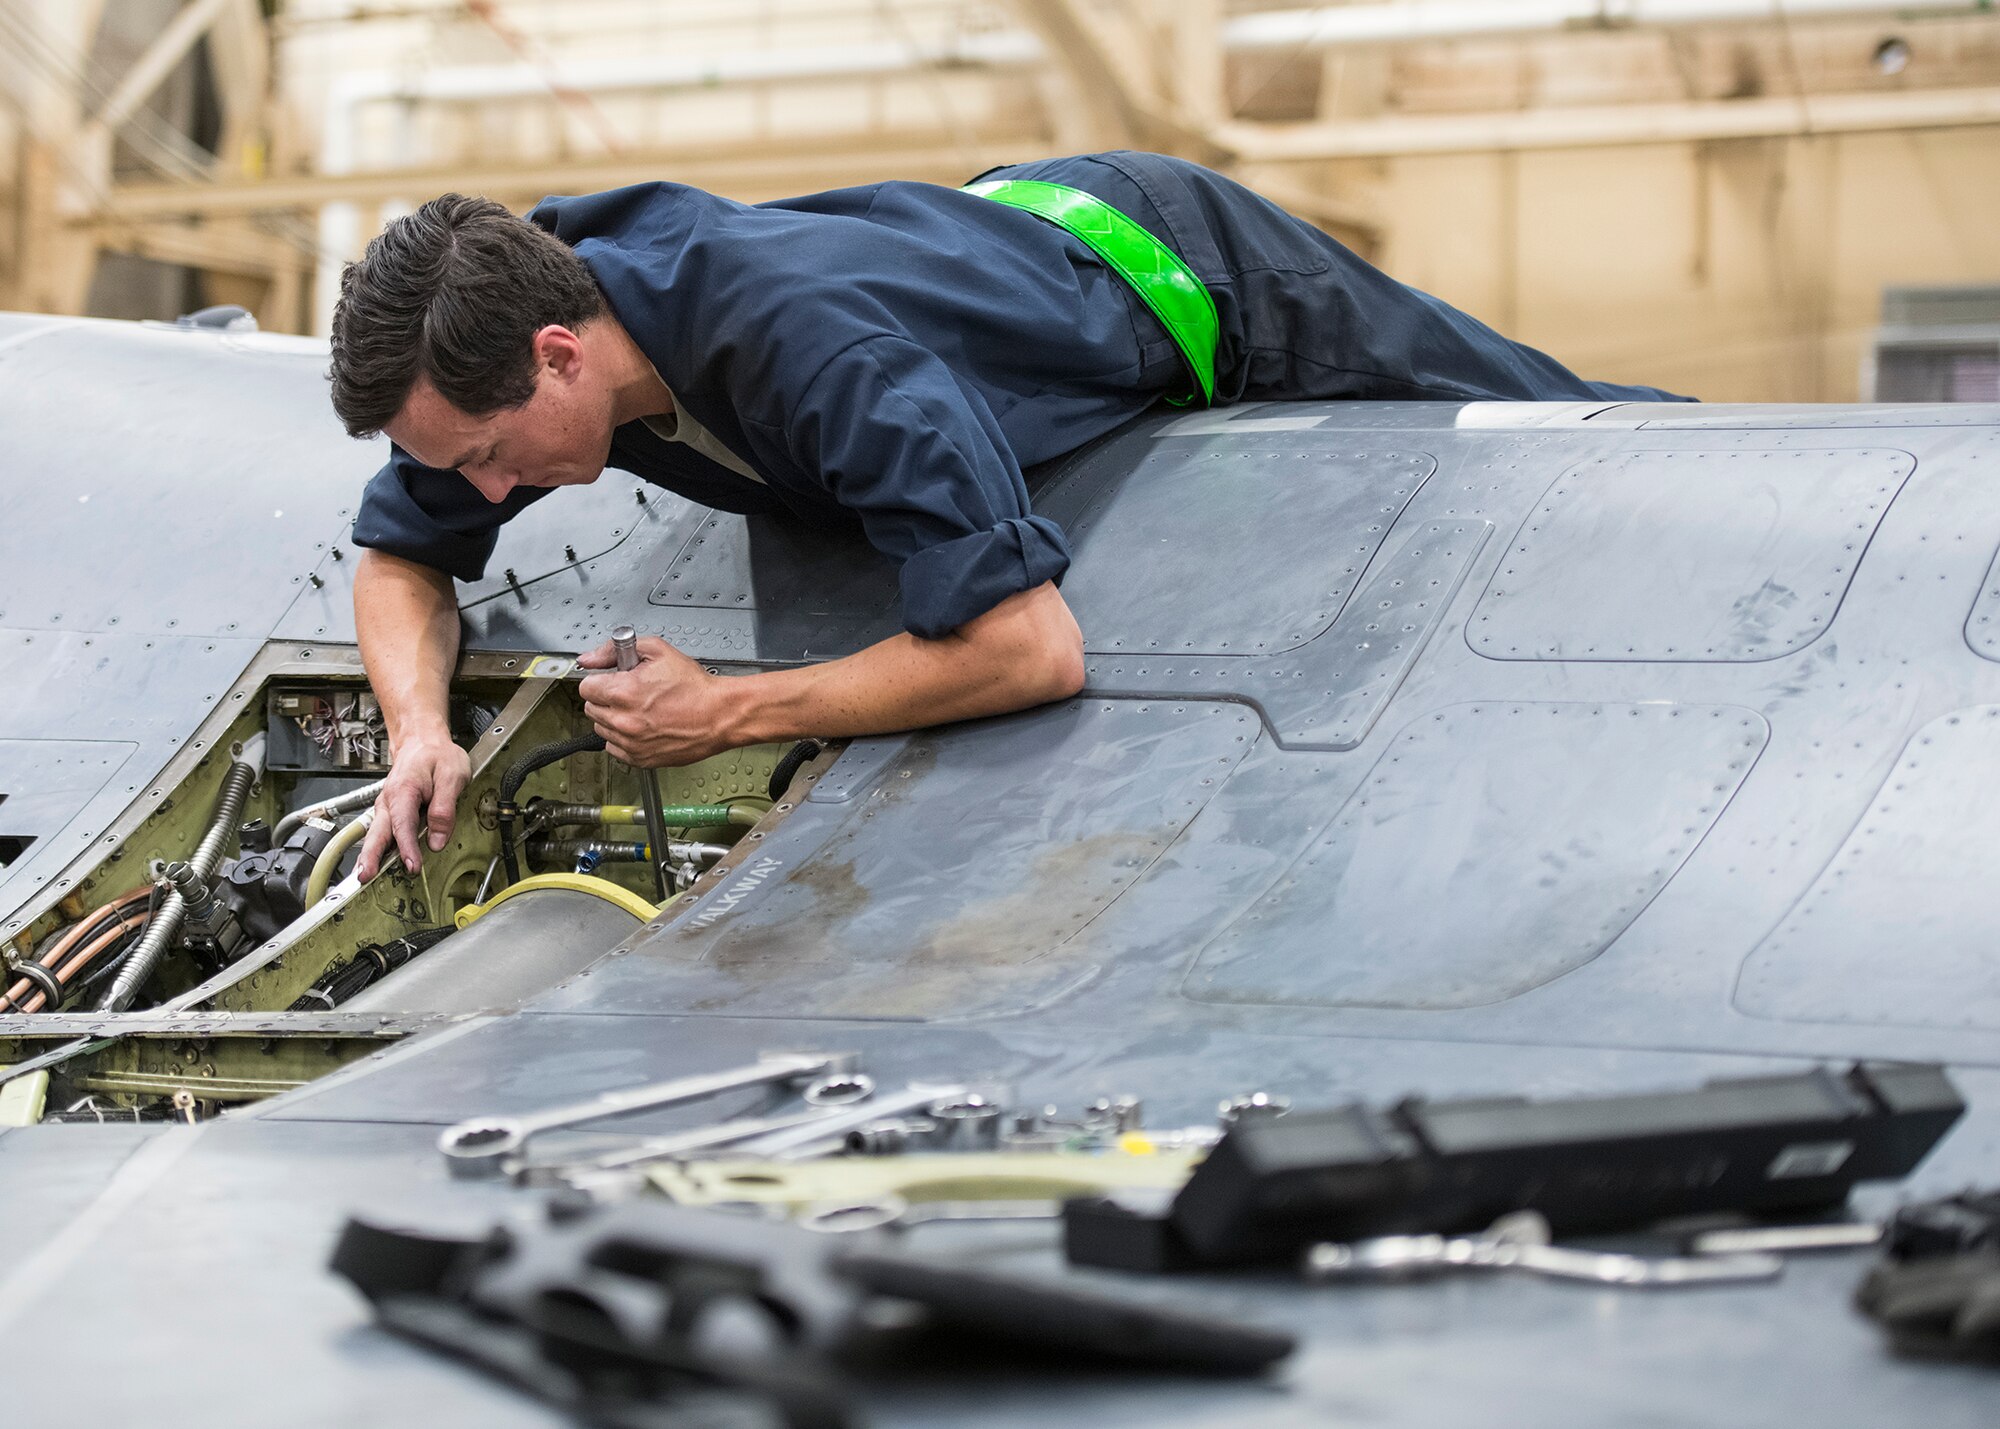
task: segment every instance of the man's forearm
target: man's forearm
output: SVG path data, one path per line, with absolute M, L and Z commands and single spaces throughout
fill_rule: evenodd
M 450 576 L 413 562 L 373 550 L 363 553 L 356 576 L 355 603 L 358 643 L 371 684 L 381 705 L 392 749 L 400 749 L 407 741 L 449 737 L 449 681 L 457 660 L 460 632 L 455 592 Z
M 720 683 L 724 698 L 719 730 L 725 748 L 816 734 L 833 737 L 866 736 L 1009 712 L 1075 694 L 1084 680 L 1081 636 L 1069 611 L 1052 584 L 1020 594 L 950 635 L 936 640 L 899 634 L 853 655 L 811 667 L 730 679 Z

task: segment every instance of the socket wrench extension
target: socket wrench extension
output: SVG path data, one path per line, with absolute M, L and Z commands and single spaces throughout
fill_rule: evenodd
M 574 1127 L 611 1117 L 678 1105 L 737 1090 L 800 1081 L 832 1073 L 852 1071 L 853 1054 L 769 1054 L 749 1066 L 616 1090 L 592 1098 L 517 1117 L 483 1117 L 459 1122 L 441 1134 L 438 1145 L 454 1177 L 466 1178 L 498 1176 L 506 1159 L 520 1157 L 533 1137 L 547 1131 Z
M 652 875 L 657 901 L 664 904 L 670 896 L 665 866 L 668 855 L 667 836 L 656 770 L 635 768 L 640 778 L 642 802 L 648 839 L 648 862 Z M 636 647 L 637 634 L 631 625 L 620 625 L 611 632 L 618 671 L 628 671 L 637 667 L 639 659 Z

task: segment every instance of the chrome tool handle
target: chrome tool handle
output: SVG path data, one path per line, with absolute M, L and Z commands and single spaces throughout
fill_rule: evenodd
M 768 1055 L 750 1066 L 615 1090 L 589 1099 L 520 1116 L 476 1118 L 453 1125 L 440 1136 L 439 1147 L 453 1175 L 463 1177 L 498 1175 L 503 1161 L 523 1154 L 530 1139 L 542 1132 L 584 1124 L 637 1111 L 669 1107 L 739 1089 L 803 1079 L 852 1066 L 852 1056 L 808 1053 Z
M 663 904 L 670 898 L 664 864 L 669 851 L 657 776 L 652 769 L 640 769 L 641 793 L 648 839 L 647 862 L 650 868 L 657 898 Z M 636 668 L 639 662 L 636 631 L 629 625 L 620 625 L 611 631 L 617 668 L 621 672 Z

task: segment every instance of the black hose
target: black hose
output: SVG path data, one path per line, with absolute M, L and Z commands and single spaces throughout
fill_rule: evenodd
M 503 865 L 509 883 L 518 882 L 521 876 L 514 846 L 514 825 L 520 811 L 513 801 L 527 778 L 541 768 L 579 753 L 602 751 L 605 747 L 604 737 L 592 733 L 567 740 L 543 744 L 530 750 L 503 774 L 498 791 L 498 828 Z
M 815 738 L 805 738 L 798 741 L 783 755 L 772 773 L 768 787 L 769 798 L 775 803 L 782 800 L 800 769 L 807 763 L 821 754 L 823 746 Z

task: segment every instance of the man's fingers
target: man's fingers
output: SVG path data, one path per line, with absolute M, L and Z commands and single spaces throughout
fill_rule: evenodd
M 372 879 L 379 870 L 382 856 L 388 845 L 393 826 L 384 806 L 378 803 L 375 821 L 364 836 L 356 868 L 362 882 Z
M 428 808 L 427 821 L 429 832 L 429 845 L 434 850 L 442 849 L 448 840 L 455 825 L 456 807 L 466 782 L 465 777 L 454 767 L 439 772 Z
M 579 654 L 578 663 L 586 668 L 601 669 L 615 669 L 615 648 L 611 642 L 607 641 L 592 649 Z
M 673 652 L 673 648 L 662 638 L 650 636 L 643 636 L 636 641 L 636 650 L 642 661 L 656 659 Z
M 609 739 L 617 735 L 630 732 L 630 712 L 616 707 L 586 702 L 583 707 L 586 717 L 590 719 L 597 732 Z
M 594 701 L 601 703 L 613 690 L 617 688 L 619 677 L 623 672 L 610 671 L 604 674 L 587 677 L 578 684 L 578 694 L 587 704 Z
M 407 785 L 391 793 L 390 810 L 394 841 L 406 867 L 412 871 L 420 870 L 422 862 L 420 846 L 421 817 L 423 810 L 423 800 L 415 787 Z

